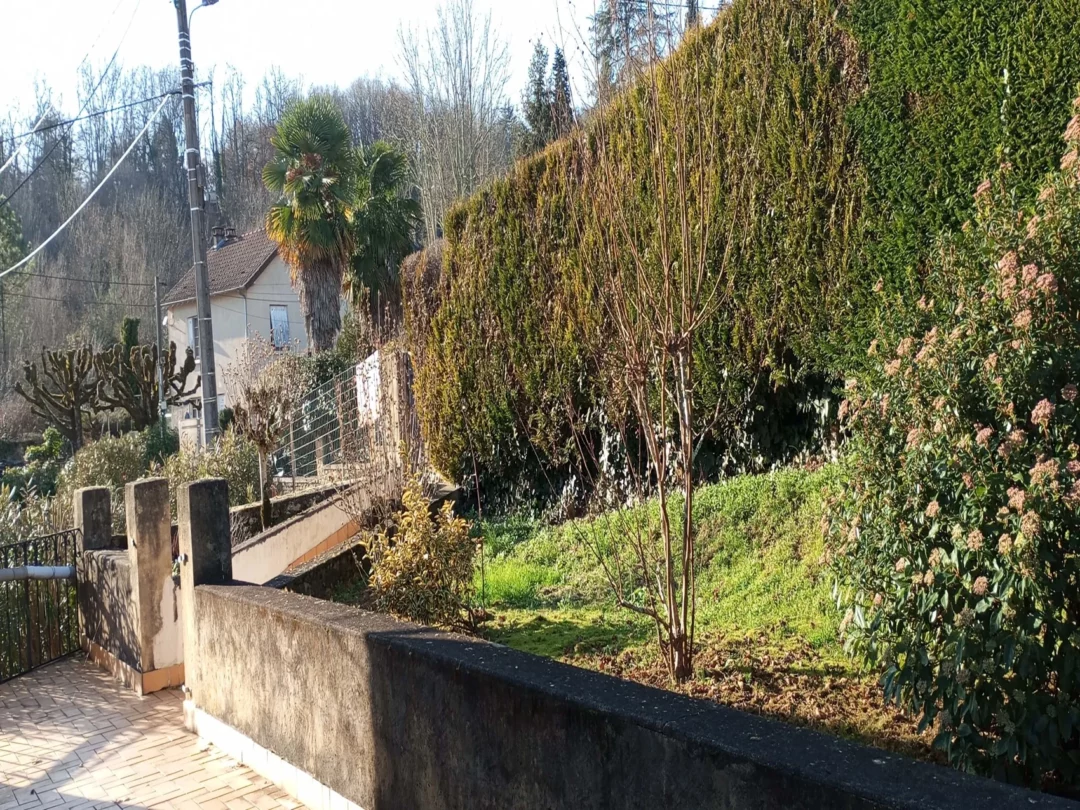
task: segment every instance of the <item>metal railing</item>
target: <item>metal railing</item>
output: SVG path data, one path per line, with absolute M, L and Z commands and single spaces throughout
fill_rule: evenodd
M 76 569 L 79 535 L 77 528 L 58 533 L 0 546 L 0 683 L 79 650 L 79 638 Z

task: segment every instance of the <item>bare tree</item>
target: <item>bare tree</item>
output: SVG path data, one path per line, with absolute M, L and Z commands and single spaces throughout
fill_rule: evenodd
M 291 411 L 304 395 L 306 378 L 299 357 L 289 352 L 282 352 L 256 334 L 245 342 L 239 351 L 237 362 L 225 368 L 225 374 L 236 397 L 234 408 L 235 423 L 239 432 L 254 444 L 258 451 L 262 507 L 261 516 L 263 529 L 268 528 L 272 522 L 272 507 L 267 464 L 268 458 L 288 428 Z
M 480 184 L 507 169 L 512 157 L 504 127 L 509 56 L 507 46 L 493 27 L 490 14 L 480 15 L 472 0 L 449 0 L 439 8 L 435 27 L 425 32 L 400 30 L 401 58 L 413 104 L 413 129 L 417 175 L 422 197 L 428 240 L 436 238 L 444 215 L 453 201 L 474 191 Z
M 633 99 L 619 99 L 598 117 L 593 136 L 579 132 L 577 146 L 584 163 L 584 181 L 590 201 L 577 225 L 593 271 L 594 295 L 612 329 L 592 351 L 606 385 L 607 410 L 625 457 L 622 465 L 607 471 L 608 495 L 618 506 L 605 520 L 579 526 L 580 538 L 596 555 L 620 606 L 651 618 L 671 677 L 681 681 L 692 676 L 695 634 L 696 592 L 695 451 L 719 415 L 698 413 L 701 398 L 695 356 L 700 334 L 712 329 L 725 314 L 732 285 L 728 269 L 753 192 L 752 162 L 726 164 L 719 115 L 710 107 L 719 97 L 708 84 L 704 60 L 685 59 L 677 63 L 652 61 L 640 76 Z M 738 204 L 718 209 L 721 182 L 731 183 Z M 654 512 L 644 505 L 654 496 L 659 508 Z M 584 467 L 603 468 L 594 455 Z M 597 237 L 589 248 L 586 232 Z

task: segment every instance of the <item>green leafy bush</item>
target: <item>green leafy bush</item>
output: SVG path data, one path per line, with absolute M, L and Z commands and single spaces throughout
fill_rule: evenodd
M 736 0 L 713 25 L 691 35 L 671 59 L 677 69 L 692 73 L 699 89 L 678 104 L 718 120 L 725 152 L 714 178 L 716 205 L 688 225 L 711 238 L 709 271 L 726 273 L 718 327 L 698 336 L 696 357 L 703 419 L 720 413 L 713 435 L 718 466 L 755 469 L 790 457 L 820 438 L 821 414 L 829 405 L 827 380 L 813 379 L 810 371 L 846 374 L 861 363 L 853 347 L 865 346 L 873 323 L 864 314 L 877 279 L 912 303 L 921 296 L 921 268 L 939 231 L 972 215 L 972 188 L 1006 153 L 1019 189 L 1030 188 L 1053 166 L 1072 88 L 1080 78 L 1080 39 L 1072 35 L 1076 7 L 1068 0 Z M 445 250 L 406 267 L 407 322 L 416 371 L 416 400 L 430 457 L 439 470 L 455 480 L 470 480 L 477 464 L 487 491 L 558 490 L 576 473 L 572 462 L 578 451 L 572 427 L 600 430 L 603 411 L 618 406 L 604 386 L 620 370 L 603 368 L 599 358 L 612 337 L 596 284 L 603 242 L 589 213 L 602 195 L 585 180 L 601 139 L 646 163 L 645 115 L 629 127 L 625 110 L 645 103 L 641 87 L 629 90 L 579 132 L 527 160 L 448 213 Z M 646 243 L 656 218 L 656 201 L 640 190 L 623 193 L 619 203 Z M 676 108 L 670 87 L 664 86 L 659 103 Z M 740 184 L 749 170 L 753 194 Z
M 146 449 L 146 459 L 148 468 L 154 465 L 163 464 L 167 458 L 179 452 L 180 448 L 179 433 L 160 421 L 158 424 L 147 427 L 143 432 Z
M 24 455 L 25 465 L 6 469 L 0 477 L 0 483 L 10 489 L 13 496 L 21 499 L 31 493 L 47 497 L 55 494 L 58 477 L 63 463 L 62 458 L 64 446 L 63 436 L 52 426 L 44 431 L 41 444 L 29 446 Z
M 253 444 L 239 435 L 232 429 L 220 436 L 217 442 L 208 449 L 182 447 L 179 453 L 167 458 L 160 473 L 168 479 L 174 517 L 176 513 L 176 495 L 178 488 L 184 484 L 206 478 L 222 478 L 228 482 L 230 503 L 233 507 L 257 501 L 260 482 L 258 452 Z
M 76 490 L 86 487 L 108 487 L 111 492 L 113 527 L 118 534 L 126 530 L 125 485 L 146 477 L 149 469 L 147 458 L 147 436 L 143 433 L 131 432 L 119 437 L 106 437 L 86 445 L 75 454 L 61 472 L 57 487 L 57 500 L 70 504 Z
M 977 219 L 934 251 L 927 294 L 908 317 L 887 298 L 880 302 L 880 316 L 890 324 L 870 346 L 870 365 L 843 405 L 853 433 L 847 483 L 833 511 L 835 568 L 848 645 L 882 667 L 885 694 L 936 728 L 936 743 L 957 766 L 1036 785 L 1048 778 L 1075 785 L 1080 781 L 1080 590 L 1080 252 L 1080 119 L 1077 115 L 1068 126 L 1069 148 L 1061 168 L 1040 191 L 1033 212 L 1018 205 L 1025 197 L 1009 166 L 977 188 Z
M 61 531 L 72 526 L 72 504 L 63 502 L 55 497 L 42 496 L 33 491 L 20 494 L 5 484 L 0 484 L 0 545 L 16 542 Z
M 368 553 L 372 563 L 368 586 L 374 608 L 426 624 L 468 630 L 473 626 L 471 604 L 476 544 L 470 536 L 468 522 L 453 516 L 453 505 L 447 501 L 433 518 L 430 505 L 417 480 L 413 479 L 407 485 L 403 497 L 403 510 L 395 517 L 396 532 L 392 537 L 382 532 L 370 538 Z

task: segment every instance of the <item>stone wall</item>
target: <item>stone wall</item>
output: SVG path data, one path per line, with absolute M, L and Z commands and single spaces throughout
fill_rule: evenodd
M 294 494 L 281 495 L 272 499 L 272 507 L 273 525 L 276 526 L 335 496 L 340 489 L 340 485 L 331 485 Z M 233 546 L 237 546 L 262 533 L 261 518 L 261 503 L 253 503 L 231 508 L 230 513 Z
M 80 545 L 77 564 L 80 640 L 89 657 L 139 694 L 181 685 L 184 679 L 180 584 L 173 576 L 173 553 L 168 484 L 165 479 L 147 479 L 125 485 L 127 528 L 125 546 L 117 547 L 117 538 L 111 534 L 111 497 L 108 488 L 85 488 L 75 493 L 74 514 Z
M 131 605 L 131 567 L 127 551 L 103 550 L 84 551 L 80 564 L 78 592 L 80 615 L 84 617 L 81 633 L 84 647 L 92 642 L 130 667 L 137 669 L 140 665 L 139 639 Z
M 361 538 L 357 537 L 283 574 L 264 584 L 268 587 L 322 599 L 331 599 L 339 591 L 365 581 L 369 573 L 370 564 L 366 556 L 366 546 Z
M 748 810 L 843 808 L 1069 808 L 1073 803 L 899 757 L 800 728 L 576 668 L 470 638 L 436 632 L 352 608 L 266 588 L 234 585 L 199 585 L 191 590 L 194 632 L 187 648 L 200 660 L 193 687 L 193 713 L 217 734 L 239 740 L 234 750 L 251 752 L 252 761 L 297 783 L 301 773 L 317 806 L 333 807 L 343 799 L 367 810 L 516 809 L 521 810 L 713 808 Z

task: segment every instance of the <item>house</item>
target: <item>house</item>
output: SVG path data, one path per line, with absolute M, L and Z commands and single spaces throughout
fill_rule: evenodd
M 234 403 L 226 369 L 237 362 L 239 349 L 248 338 L 256 334 L 280 347 L 291 346 L 300 351 L 307 350 L 308 341 L 298 296 L 291 284 L 289 268 L 278 254 L 277 246 L 261 229 L 237 236 L 232 229 L 215 229 L 215 244 L 208 252 L 208 271 L 214 339 L 214 349 L 220 410 Z M 168 292 L 162 302 L 166 310 L 168 340 L 176 344 L 179 357 L 191 346 L 199 363 L 194 270 L 192 266 Z M 201 440 L 201 414 L 197 406 L 201 392 L 170 414 L 171 425 L 180 432 L 181 440 L 198 444 Z

